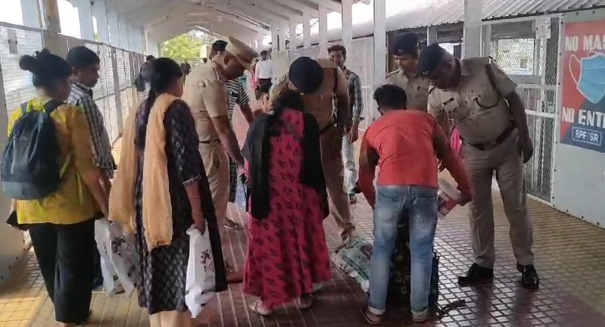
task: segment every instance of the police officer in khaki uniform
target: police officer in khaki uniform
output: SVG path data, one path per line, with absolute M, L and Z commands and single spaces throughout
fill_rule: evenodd
M 533 154 L 533 146 L 528 130 L 524 105 L 516 90 L 516 85 L 489 57 L 458 60 L 437 44 L 433 44 L 423 51 L 420 57 L 418 66 L 419 72 L 433 83 L 434 87 L 430 90 L 428 110 L 439 122 L 449 132 L 449 118 L 453 120 L 463 140 L 463 157 L 472 184 L 474 195 L 471 205 L 470 220 L 472 245 L 475 253 L 475 261 L 466 275 L 458 278 L 459 286 L 466 286 L 493 280 L 493 268 L 495 260 L 493 207 L 491 194 L 494 171 L 500 191 L 506 215 L 510 224 L 510 235 L 518 269 L 522 274 L 522 284 L 525 288 L 534 289 L 539 288 L 539 278 L 533 265 L 534 257 L 532 250 L 533 237 L 532 226 L 527 208 L 523 164 L 529 160 Z
M 349 237 L 355 228 L 351 220 L 349 197 L 344 187 L 344 166 L 342 158 L 342 146 L 343 136 L 350 132 L 352 120 L 348 118 L 349 104 L 348 82 L 344 74 L 334 61 L 326 58 L 316 60 L 324 70 L 323 82 L 317 91 L 302 95 L 305 106 L 305 111 L 313 115 L 319 124 L 321 136 L 321 153 L 327 189 L 330 201 L 330 211 L 342 231 L 341 235 L 344 241 Z M 289 76 L 285 75 L 278 79 L 272 89 L 270 98 L 274 99 L 278 97 L 281 90 L 289 88 L 297 89 L 296 85 L 302 85 L 309 76 L 303 72 Z M 336 110 L 335 110 L 334 99 L 336 99 Z
M 229 101 L 227 89 L 227 81 L 241 76 L 246 69 L 250 69 L 253 61 L 257 56 L 256 52 L 237 39 L 229 37 L 226 51 L 215 56 L 208 63 L 195 67 L 189 75 L 185 84 L 183 99 L 191 108 L 200 142 L 199 148 L 203 161 L 211 190 L 221 236 L 224 237 L 224 229 L 229 197 L 229 179 L 230 173 L 229 156 L 233 159 L 241 170 L 244 164 L 244 160 L 240 152 L 238 141 L 229 122 Z
M 391 52 L 396 62 L 399 69 L 387 75 L 386 84 L 396 85 L 404 89 L 408 98 L 408 109 L 420 110 L 426 112 L 428 100 L 428 93 L 430 81 L 426 78 L 417 73 L 417 64 L 419 55 L 418 36 L 414 33 L 407 33 L 402 35 L 397 36 L 391 48 Z

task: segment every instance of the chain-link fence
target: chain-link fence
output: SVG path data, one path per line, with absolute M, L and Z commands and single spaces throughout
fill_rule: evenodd
M 534 156 L 526 166 L 525 180 L 528 193 L 550 202 L 554 159 L 554 138 L 556 113 L 555 113 L 557 94 L 560 90 L 557 85 L 559 34 L 559 18 L 552 16 L 551 21 L 551 37 L 536 38 L 535 19 L 510 20 L 504 21 L 485 22 L 483 28 L 483 54 L 494 58 L 498 64 L 518 85 L 517 91 L 525 104 L 530 134 L 533 140 L 535 149 Z
M 122 130 L 122 123 L 129 111 L 138 101 L 138 95 L 133 85 L 134 80 L 143 62 L 143 55 L 126 51 L 101 43 L 91 42 L 60 35 L 54 44 L 61 46 L 60 55 L 66 54 L 70 48 L 84 45 L 97 53 L 100 58 L 100 78 L 93 91 L 95 101 L 103 115 L 105 125 L 111 140 L 115 141 L 120 137 Z M 40 50 L 44 47 L 43 32 L 37 29 L 3 23 L 0 23 L 0 67 L 3 92 L 0 92 L 0 108 L 3 104 L 9 116 L 22 103 L 36 96 L 36 91 L 32 84 L 31 73 L 19 69 L 19 58 L 24 55 L 31 55 Z M 30 239 L 26 232 L 25 237 L 25 248 L 29 247 Z

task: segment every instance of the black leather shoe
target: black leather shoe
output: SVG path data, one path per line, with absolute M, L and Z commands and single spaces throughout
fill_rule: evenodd
M 493 269 L 487 268 L 482 267 L 474 263 L 470 268 L 465 276 L 458 276 L 458 283 L 460 287 L 465 287 L 472 286 L 485 283 L 491 283 L 493 279 L 494 274 L 493 273 Z
M 523 287 L 527 289 L 534 290 L 539 288 L 539 277 L 534 266 L 532 265 L 522 266 L 524 265 L 517 264 L 518 271 L 522 273 L 521 283 Z

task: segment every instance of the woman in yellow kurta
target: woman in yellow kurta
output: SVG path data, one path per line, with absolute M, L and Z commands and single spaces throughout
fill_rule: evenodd
M 56 320 L 64 327 L 71 327 L 85 322 L 88 316 L 91 299 L 93 278 L 94 218 L 107 213 L 108 194 L 100 184 L 100 172 L 94 163 L 89 129 L 85 115 L 80 108 L 64 104 L 57 107 L 50 115 L 56 128 L 56 135 L 60 150 L 57 160 L 64 169 L 59 190 L 44 198 L 35 200 L 17 200 L 13 202 L 19 224 L 29 226 L 32 243 L 50 297 L 55 307 Z M 33 56 L 23 56 L 20 61 L 20 68 L 32 72 L 33 85 L 37 88 L 38 96 L 27 102 L 27 111 L 44 109 L 44 105 L 51 100 L 66 101 L 71 91 L 70 76 L 72 71 L 66 61 L 44 49 Z M 20 108 L 14 111 L 9 120 L 8 132 L 10 134 L 15 124 L 23 114 Z

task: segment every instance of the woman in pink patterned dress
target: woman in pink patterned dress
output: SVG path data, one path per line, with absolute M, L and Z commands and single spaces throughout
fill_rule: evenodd
M 259 298 L 250 308 L 256 313 L 265 316 L 271 314 L 276 306 L 295 301 L 301 309 L 309 308 L 313 301 L 312 293 L 314 284 L 331 280 L 330 261 L 322 221 L 328 214 L 327 196 L 320 154 L 319 128 L 313 116 L 304 113 L 301 94 L 295 91 L 287 91 L 273 102 L 273 112 L 260 115 L 250 128 L 243 152 L 247 162 L 247 174 L 250 193 L 249 206 L 250 222 L 248 228 L 249 239 L 244 280 L 244 292 Z

